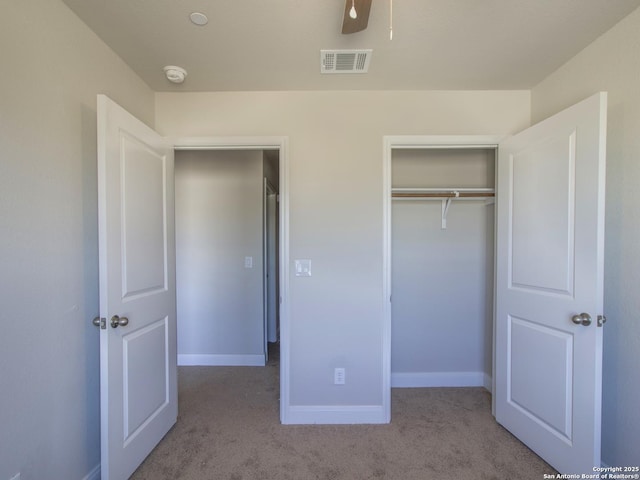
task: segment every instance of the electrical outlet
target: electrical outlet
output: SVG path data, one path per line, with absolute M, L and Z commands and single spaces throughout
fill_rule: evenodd
M 345 368 L 335 368 L 334 373 L 334 384 L 337 385 L 343 385 L 345 384 L 346 376 Z

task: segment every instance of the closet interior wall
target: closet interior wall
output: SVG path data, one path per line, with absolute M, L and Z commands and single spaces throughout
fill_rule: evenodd
M 446 214 L 446 227 L 443 221 L 443 198 L 392 198 L 392 319 L 391 375 L 392 387 L 469 386 L 483 386 L 490 390 L 492 370 L 494 274 L 494 203 L 490 192 L 488 197 L 452 198 Z M 392 190 L 407 189 L 442 189 L 449 192 L 458 189 L 493 189 L 495 184 L 495 150 L 490 148 L 417 148 L 393 150 L 392 159 Z

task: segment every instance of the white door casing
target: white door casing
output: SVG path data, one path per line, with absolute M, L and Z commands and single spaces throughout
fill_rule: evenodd
M 100 313 L 103 324 L 100 330 L 101 438 L 101 467 L 103 480 L 127 479 L 177 420 L 177 405 L 174 200 L 173 149 L 156 133 L 105 96 L 98 95 L 98 171 L 99 227 Z M 127 325 L 114 328 L 109 324 L 115 315 L 129 319 Z
M 383 146 L 383 290 L 382 302 L 383 316 L 382 379 L 383 398 L 382 402 L 384 423 L 391 422 L 391 337 L 392 311 L 391 304 L 392 268 L 392 237 L 392 159 L 394 150 L 413 149 L 482 149 L 493 150 L 497 149 L 499 142 L 505 137 L 498 135 L 392 135 L 384 137 Z
M 593 466 L 600 466 L 602 328 L 597 325 L 597 316 L 603 313 L 604 184 L 605 178 L 606 93 L 599 93 L 502 142 L 499 147 L 497 186 L 495 381 L 495 413 L 498 421 L 560 472 L 566 474 L 593 473 Z M 590 326 L 576 325 L 571 318 L 584 312 L 592 317 Z

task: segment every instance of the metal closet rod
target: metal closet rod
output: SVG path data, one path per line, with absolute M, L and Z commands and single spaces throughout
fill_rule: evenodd
M 458 192 L 458 194 L 448 192 L 444 193 L 392 193 L 392 198 L 468 198 L 489 197 L 493 197 L 496 195 L 494 193 L 490 193 L 480 192 L 476 193 L 464 192 Z
M 495 193 L 494 189 L 488 188 L 448 188 L 444 189 L 432 188 L 392 188 L 392 197 L 397 198 L 463 198 L 494 197 Z

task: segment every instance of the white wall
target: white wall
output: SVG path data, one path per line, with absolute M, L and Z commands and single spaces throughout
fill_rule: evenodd
M 487 206 L 484 200 L 453 200 L 448 211 L 446 229 L 442 229 L 441 199 L 397 199 L 392 202 L 392 343 L 391 356 L 392 386 L 490 386 L 492 346 L 493 280 L 487 282 L 489 273 L 493 272 L 493 204 Z M 493 188 L 495 175 L 495 150 L 400 149 L 393 152 L 392 167 L 392 186 L 406 188 Z
M 538 121 L 598 91 L 608 91 L 607 174 L 605 256 L 605 313 L 608 319 L 604 333 L 602 460 L 610 466 L 637 465 L 640 458 L 640 416 L 637 409 L 640 404 L 640 297 L 638 290 L 640 277 L 640 177 L 640 9 L 634 12 L 534 88 L 532 92 L 532 119 Z
M 156 126 L 162 134 L 180 136 L 243 135 L 289 135 L 290 187 L 290 259 L 307 258 L 312 260 L 312 278 L 295 277 L 290 264 L 290 365 L 290 404 L 303 407 L 381 405 L 383 397 L 382 372 L 383 199 L 382 194 L 383 136 L 398 134 L 507 134 L 528 127 L 530 116 L 530 97 L 527 91 L 437 92 L 365 92 L 240 92 L 156 94 Z M 333 386 L 333 368 L 339 366 L 347 368 L 347 383 L 343 386 Z
M 179 151 L 175 154 L 177 298 L 178 335 L 178 364 L 222 365 L 264 364 L 263 301 L 263 152 L 258 150 L 248 151 Z M 245 268 L 245 257 L 252 257 L 253 268 Z
M 4 68 L 0 80 L 0 306 L 0 479 L 6 480 L 21 470 L 23 480 L 74 480 L 84 478 L 100 462 L 99 423 L 99 350 L 98 331 L 90 322 L 98 313 L 97 204 L 96 153 L 96 93 L 106 93 L 149 124 L 154 122 L 154 96 L 147 86 L 59 0 L 3 1 L 0 17 L 0 62 Z

